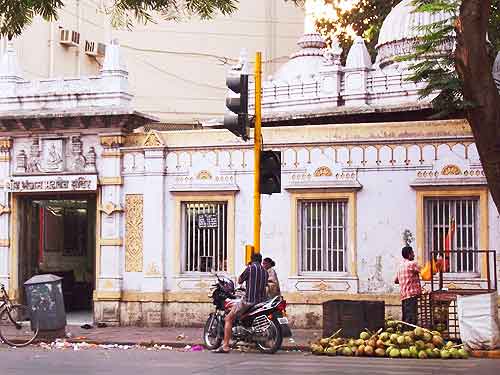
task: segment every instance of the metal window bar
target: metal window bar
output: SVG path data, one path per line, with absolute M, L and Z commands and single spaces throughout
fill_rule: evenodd
M 478 249 L 478 238 L 477 234 L 479 221 L 478 202 L 478 198 L 428 198 L 425 202 L 425 211 L 426 254 L 426 260 L 429 260 L 429 255 L 431 252 L 445 256 L 447 236 L 451 229 L 451 223 L 454 219 L 454 230 L 451 237 L 449 250 L 458 250 L 452 251 L 449 255 L 449 267 L 448 272 L 455 273 L 475 273 L 479 272 L 478 257 L 474 250 Z
M 345 262 L 346 258 L 346 211 L 345 207 L 348 202 L 341 200 L 321 201 L 300 201 L 299 220 L 300 258 L 301 272 L 346 272 Z
M 227 271 L 227 202 L 182 202 L 182 210 L 184 227 L 182 231 L 183 235 L 184 250 L 183 259 L 183 272 L 196 272 Z M 215 216 L 217 222 L 215 226 L 201 227 L 198 222 L 200 215 L 209 214 Z

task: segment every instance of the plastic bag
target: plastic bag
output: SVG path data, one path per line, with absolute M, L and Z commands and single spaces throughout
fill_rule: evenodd
M 497 303 L 498 295 L 495 291 L 494 293 L 482 294 L 470 296 L 457 296 L 457 309 L 460 334 L 462 341 L 468 349 L 477 350 L 490 350 L 500 347 L 500 335 L 498 317 L 498 310 Z

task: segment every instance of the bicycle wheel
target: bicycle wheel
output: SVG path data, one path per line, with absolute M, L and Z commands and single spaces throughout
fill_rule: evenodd
M 6 306 L 0 314 L 0 337 L 3 342 L 11 346 L 21 347 L 26 346 L 33 342 L 37 335 L 39 330 L 36 319 L 32 319 L 32 312 L 25 305 L 12 305 L 10 306 Z

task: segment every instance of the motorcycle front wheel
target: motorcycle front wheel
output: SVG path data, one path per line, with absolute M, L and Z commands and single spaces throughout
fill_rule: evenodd
M 258 350 L 264 353 L 269 354 L 273 354 L 281 348 L 283 338 L 281 330 L 278 322 L 274 319 L 270 321 L 270 324 L 266 331 L 264 335 L 267 340 L 258 340 L 256 343 Z
M 219 321 L 214 313 L 211 313 L 205 324 L 204 328 L 203 337 L 204 343 L 207 349 L 212 350 L 219 348 L 222 342 L 222 338 L 218 334 L 219 328 L 218 330 Z

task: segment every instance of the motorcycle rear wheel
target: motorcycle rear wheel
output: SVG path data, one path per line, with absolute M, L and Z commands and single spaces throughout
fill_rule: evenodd
M 267 334 L 270 339 L 264 342 L 258 341 L 257 340 L 256 345 L 259 351 L 263 353 L 269 354 L 273 354 L 281 348 L 283 338 L 281 330 L 279 324 L 276 319 L 270 320 L 270 325 L 267 330 L 268 330 Z
M 203 337 L 204 343 L 207 349 L 212 350 L 219 348 L 222 342 L 222 338 L 218 334 L 218 326 L 219 322 L 217 319 L 215 314 L 211 313 L 205 324 L 204 328 Z

